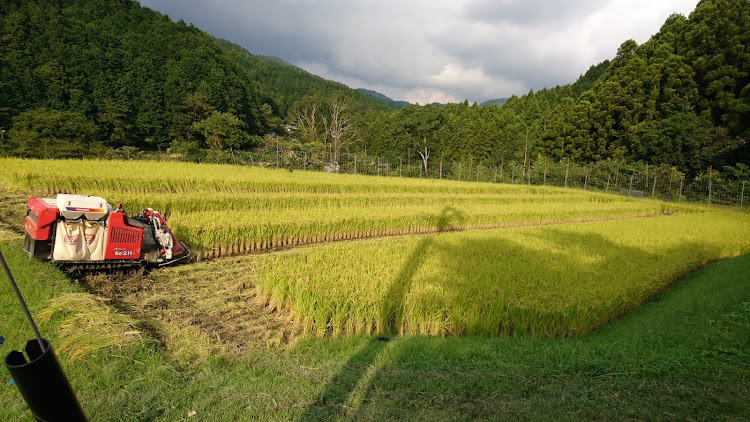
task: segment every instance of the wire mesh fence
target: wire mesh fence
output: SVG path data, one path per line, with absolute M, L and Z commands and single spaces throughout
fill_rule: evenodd
M 689 177 L 671 166 L 626 165 L 610 162 L 603 162 L 586 165 L 579 165 L 569 161 L 553 162 L 541 158 L 531 162 L 502 161 L 498 163 L 457 162 L 444 160 L 440 158 L 429 158 L 426 163 L 419 157 L 388 158 L 363 154 L 341 153 L 337 162 L 331 162 L 329 154 L 323 153 L 266 148 L 243 156 L 241 161 L 254 166 L 284 168 L 290 170 L 303 170 L 391 177 L 405 177 L 513 184 L 543 185 L 575 188 L 613 193 L 633 197 L 644 197 L 677 202 L 683 201 L 732 206 L 747 208 L 750 197 L 750 186 L 744 178 L 729 177 L 710 168 L 698 176 Z

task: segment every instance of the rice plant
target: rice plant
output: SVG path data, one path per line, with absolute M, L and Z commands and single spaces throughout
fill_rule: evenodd
M 320 336 L 362 332 L 387 334 L 492 335 L 523 332 L 546 336 L 570 336 L 583 334 L 621 315 L 686 273 L 714 260 L 750 251 L 750 218 L 746 215 L 718 211 L 709 213 L 540 227 L 527 227 L 381 239 L 349 244 L 333 244 L 259 257 L 255 268 L 259 289 L 270 307 L 291 309 L 305 329 Z
M 82 160 L 32 160 L 4 158 L 0 162 L 4 169 L 0 181 L 2 189 L 45 195 L 54 195 L 61 192 L 101 196 L 113 203 L 122 202 L 132 214 L 149 206 L 170 216 L 170 224 L 178 238 L 206 258 L 258 252 L 301 245 L 383 236 L 428 233 L 443 230 L 459 230 L 650 216 L 676 212 L 694 212 L 694 208 L 605 194 L 542 186 L 527 186 L 326 174 L 228 166 L 165 162 L 133 162 Z M 458 210 L 461 218 L 441 229 L 435 216 L 446 207 Z

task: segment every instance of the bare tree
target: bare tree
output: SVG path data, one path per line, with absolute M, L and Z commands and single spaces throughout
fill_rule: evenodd
M 422 165 L 425 175 L 427 175 L 428 167 L 428 160 L 430 156 L 430 142 L 428 142 L 427 136 L 423 135 L 422 137 L 415 137 L 413 143 L 422 159 Z
M 338 163 L 342 147 L 346 144 L 350 143 L 352 139 L 356 137 L 356 132 L 354 124 L 354 116 L 351 112 L 352 104 L 350 100 L 340 94 L 333 94 L 328 101 L 328 119 L 324 120 L 326 131 L 326 135 L 331 137 L 331 163 Z
M 352 110 L 352 102 L 341 93 L 334 93 L 326 101 L 319 95 L 310 96 L 296 102 L 292 112 L 297 125 L 297 132 L 301 138 L 310 142 L 319 142 L 329 155 L 330 163 L 338 163 L 342 149 L 356 138 L 355 119 Z
M 325 143 L 327 138 L 325 131 L 326 124 L 324 120 L 324 109 L 322 100 L 317 96 L 305 98 L 297 102 L 294 106 L 292 114 L 296 122 L 297 131 L 303 139 L 312 142 L 316 142 Z

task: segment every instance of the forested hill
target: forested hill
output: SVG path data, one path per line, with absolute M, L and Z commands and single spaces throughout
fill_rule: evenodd
M 568 159 L 580 162 L 588 162 L 611 159 L 673 165 L 690 173 L 705 171 L 707 167 L 750 163 L 750 2 L 746 0 L 702 0 L 689 16 L 672 15 L 650 40 L 641 45 L 632 40 L 623 42 L 612 61 L 593 67 L 575 84 L 529 94 L 521 98 L 512 98 L 506 105 L 523 117 L 535 139 L 533 145 L 535 152 L 555 160 Z
M 508 100 L 508 98 L 496 98 L 498 99 L 493 99 L 485 101 L 480 104 L 480 106 L 488 106 L 492 105 L 501 106 L 505 104 Z
M 359 88 L 356 90 L 370 97 L 382 102 L 386 104 L 390 107 L 395 109 L 399 109 L 403 107 L 408 106 L 410 103 L 406 101 L 394 100 L 387 96 L 381 93 L 375 91 L 362 88 Z
M 271 105 L 274 115 L 285 118 L 294 103 L 304 97 L 311 96 L 317 93 L 326 96 L 334 92 L 340 92 L 350 99 L 360 108 L 374 110 L 387 110 L 390 106 L 384 102 L 350 88 L 343 84 L 321 78 L 282 60 L 278 58 L 252 54 L 242 47 L 225 40 L 219 40 L 219 44 L 222 50 L 238 62 L 258 84 L 263 102 Z
M 122 147 L 156 150 L 170 147 L 176 152 L 197 151 L 206 149 L 241 148 L 257 143 L 258 137 L 277 127 L 293 102 L 313 93 L 339 91 L 365 109 L 385 110 L 387 106 L 341 84 L 324 80 L 277 59 L 253 55 L 181 21 L 173 22 L 168 16 L 141 6 L 133 0 L 61 0 L 52 2 L 40 0 L 3 0 L 0 5 L 0 129 L 5 130 L 0 151 L 23 156 L 87 156 Z M 219 129 L 237 134 L 223 139 L 213 136 Z
M 522 162 L 527 170 L 534 161 L 607 162 L 665 165 L 692 175 L 725 165 L 750 164 L 750 0 L 702 0 L 689 16 L 670 15 L 658 33 L 642 45 L 627 39 L 613 55 L 613 59 L 592 66 L 575 83 L 510 97 L 504 105 L 469 106 L 468 101 L 440 106 L 407 105 L 397 110 L 382 101 L 341 84 L 324 80 L 276 58 L 254 55 L 228 41 L 216 39 L 198 29 L 141 6 L 133 0 L 5 0 L 0 3 L 0 135 L 0 154 L 33 157 L 75 157 L 101 155 L 103 151 L 166 150 L 184 159 L 235 162 L 236 152 L 260 143 L 260 136 L 271 131 L 286 134 L 281 121 L 298 123 L 295 135 L 273 144 L 273 149 L 337 158 L 341 152 L 378 154 L 396 160 L 413 158 L 418 150 L 426 169 L 430 156 L 447 160 L 494 165 L 509 161 Z
M 0 127 L 16 129 L 16 136 L 39 125 L 58 132 L 80 131 L 79 145 L 65 145 L 64 150 L 76 151 L 99 139 L 107 147 L 133 146 L 143 148 L 165 148 L 174 140 L 185 140 L 191 137 L 191 125 L 212 110 L 229 113 L 238 118 L 247 132 L 258 134 L 265 132 L 260 99 L 255 84 L 242 68 L 219 49 L 214 39 L 200 30 L 181 21 L 174 23 L 167 17 L 129 0 L 61 0 L 56 2 L 17 0 L 4 0 L 0 5 L 0 34 L 3 40 L 0 49 Z

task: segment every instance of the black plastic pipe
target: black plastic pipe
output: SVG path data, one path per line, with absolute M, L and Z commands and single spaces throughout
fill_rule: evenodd
M 86 421 L 86 417 L 70 384 L 49 342 L 41 337 L 11 273 L 1 253 L 0 254 L 0 264 L 3 268 L 7 276 L 30 325 L 35 334 L 36 338 L 28 341 L 25 348 L 28 361 L 22 352 L 12 351 L 4 358 L 4 363 L 25 401 L 35 418 L 39 421 L 69 421 L 73 422 Z
M 34 339 L 27 341 L 25 349 L 29 362 L 25 358 L 24 354 L 18 351 L 12 351 L 6 357 L 4 363 L 25 401 L 35 418 L 39 421 L 69 421 L 73 422 L 86 421 L 85 415 L 69 382 L 62 369 L 52 348 L 47 340 L 42 338 L 44 350 L 40 349 L 39 343 Z

